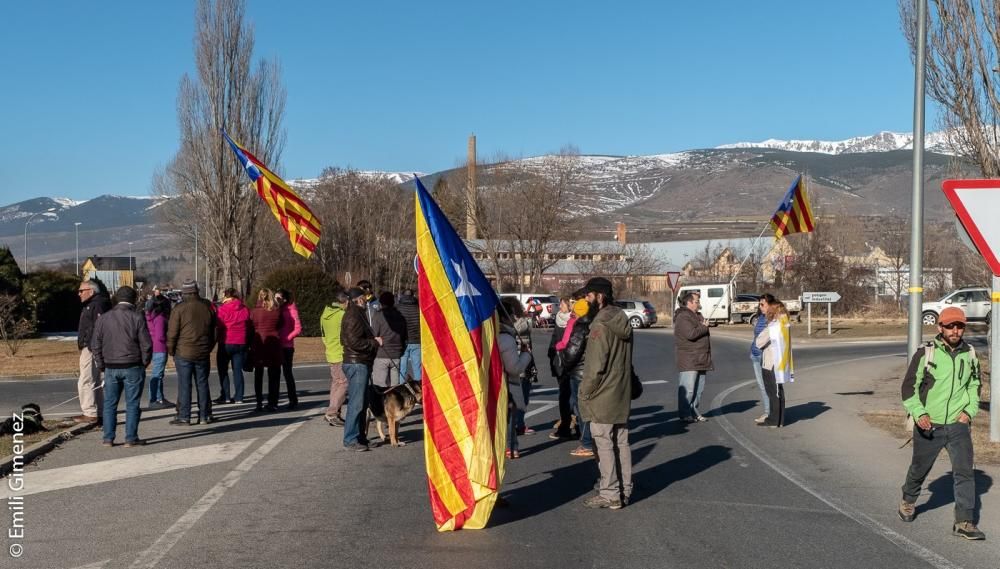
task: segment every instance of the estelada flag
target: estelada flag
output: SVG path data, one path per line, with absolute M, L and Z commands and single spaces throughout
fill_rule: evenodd
M 289 237 L 293 250 L 304 257 L 309 258 L 315 249 L 320 239 L 321 223 L 297 193 L 288 186 L 282 179 L 272 172 L 244 147 L 233 141 L 224 130 L 223 135 L 255 186 L 258 194 L 266 203 Z
M 439 532 L 465 528 L 480 529 L 485 526 L 499 493 L 504 473 L 507 417 L 507 390 L 497 343 L 498 322 L 497 295 L 453 227 L 420 181 L 416 179 L 415 205 L 418 285 L 421 318 L 422 386 L 425 456 L 432 513 Z
M 792 183 L 771 219 L 770 224 L 775 233 L 776 238 L 781 238 L 788 234 L 812 232 L 815 226 L 815 222 L 805 189 L 805 183 L 800 174 Z

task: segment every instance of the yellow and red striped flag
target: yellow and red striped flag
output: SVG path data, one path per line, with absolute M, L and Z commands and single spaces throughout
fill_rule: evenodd
M 320 239 L 321 223 L 297 193 L 293 190 L 279 177 L 270 170 L 244 147 L 234 141 L 223 131 L 223 135 L 251 179 L 254 183 L 258 194 L 266 203 L 289 237 L 293 250 L 304 257 L 310 258 Z
M 813 232 L 815 226 L 815 222 L 805 190 L 805 183 L 800 174 L 791 185 L 770 221 L 771 226 L 774 230 L 776 238 L 781 238 L 788 234 Z
M 498 323 L 496 294 L 455 230 L 420 181 L 416 179 L 416 225 L 418 286 L 421 317 L 422 385 L 425 455 L 432 513 L 439 532 L 465 528 L 478 529 L 485 527 L 499 493 L 504 473 L 507 417 L 507 391 L 497 341 Z

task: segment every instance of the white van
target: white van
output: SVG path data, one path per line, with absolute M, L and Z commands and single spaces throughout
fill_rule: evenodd
M 734 297 L 733 288 L 728 284 L 708 284 L 686 285 L 679 288 L 676 297 L 679 307 L 679 300 L 685 291 L 694 291 L 700 293 L 701 308 L 700 312 L 709 323 L 729 322 L 730 318 L 730 308 Z

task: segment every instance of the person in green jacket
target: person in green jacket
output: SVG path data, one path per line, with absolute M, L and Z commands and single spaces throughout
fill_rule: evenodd
M 958 307 L 948 307 L 942 311 L 938 320 L 939 333 L 930 345 L 920 350 L 913 356 L 902 385 L 903 405 L 914 420 L 912 459 L 903 486 L 898 515 L 905 522 L 912 522 L 916 516 L 915 504 L 925 480 L 942 448 L 947 449 L 951 463 L 954 484 L 955 512 L 954 535 L 971 540 L 983 540 L 986 536 L 975 525 L 975 503 L 976 499 L 971 432 L 971 422 L 979 410 L 980 366 L 974 349 L 963 340 L 967 317 Z
M 340 414 L 340 410 L 347 398 L 348 383 L 342 367 L 343 361 L 343 346 L 341 342 L 341 325 L 349 299 L 347 294 L 341 291 L 336 294 L 333 302 L 324 308 L 320 318 L 320 323 L 326 358 L 330 366 L 331 378 L 329 406 L 325 413 L 325 418 L 331 426 L 344 427 L 344 421 Z
M 624 311 L 614 304 L 612 283 L 605 278 L 594 277 L 585 285 L 586 299 L 592 306 L 591 313 L 597 312 L 591 323 L 584 355 L 583 377 L 578 392 L 579 406 L 583 420 L 589 422 L 597 456 L 600 475 L 598 494 L 585 500 L 584 505 L 589 508 L 602 508 L 619 509 L 628 504 L 632 491 L 631 456 L 628 438 L 628 422 L 631 404 L 631 391 L 633 334 Z

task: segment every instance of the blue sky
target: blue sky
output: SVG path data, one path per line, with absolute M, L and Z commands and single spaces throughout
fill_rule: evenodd
M 279 60 L 287 93 L 287 144 L 279 170 L 288 178 L 314 177 L 326 166 L 430 172 L 455 166 L 464 157 L 467 135 L 477 134 L 480 155 L 530 156 L 555 151 L 569 143 L 591 154 L 656 154 L 764 138 L 840 139 L 887 130 L 908 132 L 912 129 L 913 72 L 894 1 L 797 2 L 791 1 L 639 2 L 357 2 L 248 0 L 247 15 L 256 27 L 257 56 Z M 0 205 L 38 196 L 94 197 L 101 194 L 148 195 L 153 172 L 168 162 L 177 149 L 176 98 L 180 76 L 193 70 L 193 2 L 63 1 L 9 3 L 5 8 L 5 31 L 0 36 L 3 123 L 0 141 Z

